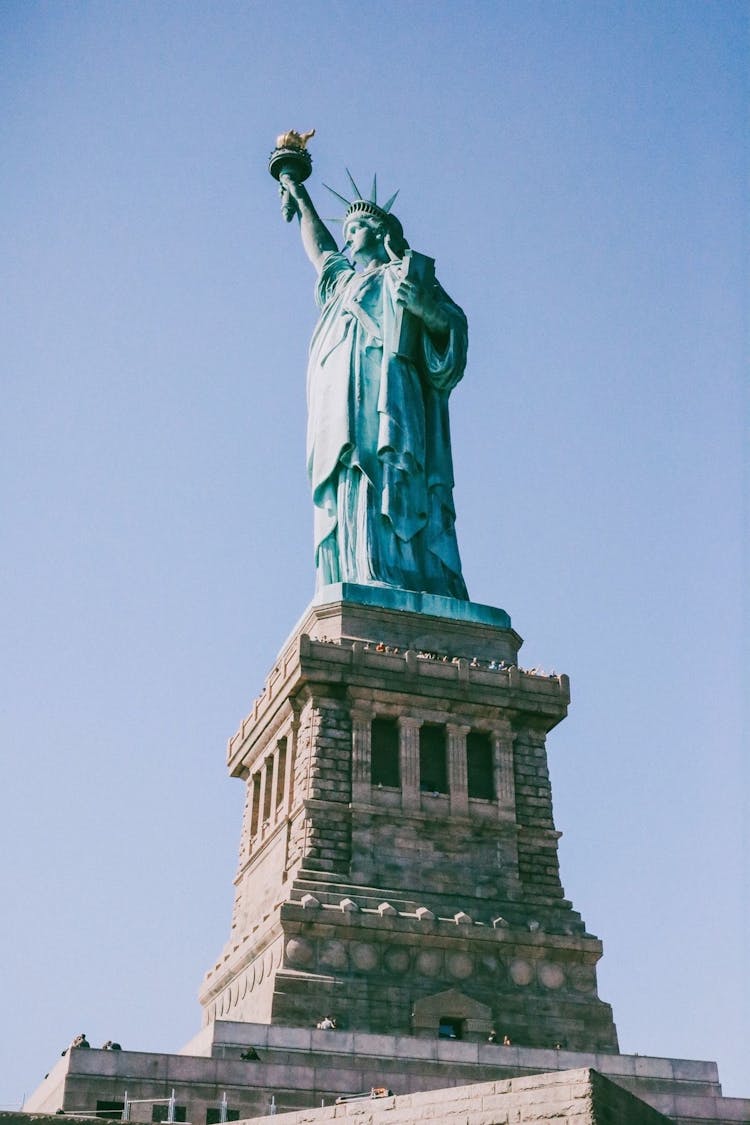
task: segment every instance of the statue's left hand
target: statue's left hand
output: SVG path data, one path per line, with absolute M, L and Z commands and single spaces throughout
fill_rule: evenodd
M 406 309 L 421 320 L 430 331 L 441 334 L 447 332 L 449 328 L 449 321 L 431 292 L 419 286 L 407 278 L 402 278 L 396 287 L 395 296 L 397 304 Z

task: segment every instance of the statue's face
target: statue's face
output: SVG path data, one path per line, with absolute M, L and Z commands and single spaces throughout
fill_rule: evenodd
M 345 242 L 353 261 L 363 265 L 374 260 L 385 261 L 387 257 L 383 241 L 383 232 L 382 225 L 378 220 L 364 216 L 350 219 L 346 224 L 344 230 Z

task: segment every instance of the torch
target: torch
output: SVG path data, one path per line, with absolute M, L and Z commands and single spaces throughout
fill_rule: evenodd
M 292 130 L 277 137 L 276 146 L 269 158 L 269 172 L 278 181 L 282 174 L 287 174 L 297 183 L 301 183 L 310 176 L 312 169 L 312 159 L 306 148 L 307 142 L 316 134 L 314 129 L 306 133 L 302 134 Z M 296 201 L 283 186 L 280 186 L 282 215 L 286 221 L 291 221 L 298 209 Z

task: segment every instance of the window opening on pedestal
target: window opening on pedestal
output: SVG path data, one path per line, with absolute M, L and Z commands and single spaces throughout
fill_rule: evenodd
M 151 1107 L 151 1116 L 152 1122 L 187 1122 L 188 1116 L 188 1107 L 175 1105 L 174 1096 L 174 1091 L 172 1091 L 172 1096 L 166 1104 L 157 1105 Z
M 424 792 L 443 794 L 448 793 L 446 746 L 446 731 L 444 726 L 431 724 L 423 724 L 420 729 L 419 745 L 420 765 L 420 789 Z
M 492 745 L 490 734 L 472 731 L 467 736 L 466 744 L 467 764 L 468 796 L 472 798 L 495 800 Z
M 224 1121 L 230 1122 L 239 1120 L 239 1109 L 226 1108 L 226 1117 L 222 1117 L 222 1112 L 221 1107 L 208 1107 L 206 1111 L 206 1125 L 220 1125 Z
M 371 785 L 376 786 L 382 786 L 398 788 L 400 786 L 399 737 L 398 725 L 396 720 L 379 718 L 372 721 L 371 728 Z
M 459 1040 L 463 1038 L 464 1020 L 459 1018 L 444 1016 L 439 1017 L 438 1034 L 438 1038 L 445 1039 Z
M 151 1119 L 152 1123 L 162 1123 L 170 1121 L 177 1122 L 186 1122 L 187 1119 L 186 1106 L 174 1104 L 171 1108 L 169 1103 L 166 1104 L 156 1104 L 152 1106 L 152 1114 Z
M 121 1120 L 123 1115 L 124 1102 L 115 1100 L 97 1100 L 96 1105 L 96 1117 L 111 1120 Z

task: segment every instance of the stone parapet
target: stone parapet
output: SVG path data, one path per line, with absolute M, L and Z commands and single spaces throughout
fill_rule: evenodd
M 329 663 L 340 663 L 342 672 L 368 668 L 373 678 L 403 671 L 432 681 L 436 690 L 467 682 L 491 691 L 503 684 L 515 691 L 535 688 L 540 698 L 559 693 L 565 706 L 570 700 L 568 676 L 518 668 L 517 658 L 523 639 L 510 627 L 510 619 L 504 611 L 470 602 L 346 584 L 323 591 L 306 610 L 284 645 L 248 717 L 229 742 L 227 756 L 230 771 L 243 749 L 247 735 L 274 709 L 274 702 L 285 697 L 288 678 L 296 663 L 315 654 L 307 642 L 322 643 L 341 650 L 338 657 L 328 654 Z M 427 606 L 428 611 L 415 609 L 417 605 Z M 564 705 L 556 720 L 564 716 Z
M 130 1051 L 70 1050 L 26 1103 L 25 1110 L 34 1116 L 63 1108 L 67 1114 L 96 1112 L 98 1102 L 122 1102 L 126 1090 L 130 1099 L 168 1098 L 172 1090 L 192 1125 L 205 1125 L 208 1111 L 215 1112 L 226 1093 L 228 1106 L 246 1119 L 266 1113 L 273 1097 L 277 1111 L 300 1110 L 309 1116 L 324 1099 L 330 1111 L 335 1098 L 385 1085 L 400 1099 L 410 1095 L 410 1106 L 430 1104 L 430 1091 L 441 1091 L 437 1105 L 446 1105 L 455 1094 L 457 1104 L 463 1096 L 455 1088 L 476 1084 L 530 1081 L 524 1089 L 533 1089 L 538 1076 L 554 1074 L 562 1086 L 571 1072 L 591 1069 L 680 1125 L 740 1125 L 750 1120 L 750 1100 L 722 1097 L 716 1063 L 591 1052 L 560 1051 L 357 1032 L 321 1031 L 314 1028 L 218 1021 L 205 1029 L 178 1054 L 158 1054 Z M 131 1120 L 144 1125 L 151 1120 L 151 1104 L 133 1105 Z M 252 1046 L 259 1058 L 249 1062 L 240 1056 Z M 627 1120 L 616 1116 L 611 1119 L 622 1125 Z

